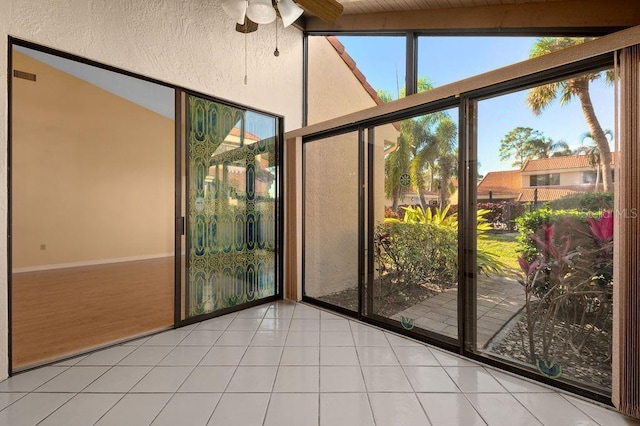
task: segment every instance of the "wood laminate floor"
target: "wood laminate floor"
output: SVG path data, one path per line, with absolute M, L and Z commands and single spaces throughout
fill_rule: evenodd
M 173 324 L 174 276 L 174 257 L 167 258 L 14 274 L 12 278 L 12 367 L 16 369 L 58 359 L 62 357 L 145 333 L 169 327 Z

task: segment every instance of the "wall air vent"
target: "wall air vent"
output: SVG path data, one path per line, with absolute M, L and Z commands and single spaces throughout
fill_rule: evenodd
M 15 70 L 14 69 L 13 74 L 14 77 L 28 80 L 36 82 L 36 74 L 30 73 L 23 71 Z

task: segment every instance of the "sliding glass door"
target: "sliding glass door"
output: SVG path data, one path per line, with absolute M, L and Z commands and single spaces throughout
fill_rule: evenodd
M 12 66 L 11 93 L 11 221 L 10 225 L 11 315 L 11 366 L 14 372 L 171 327 L 174 322 L 174 228 L 173 224 L 175 144 L 174 89 L 90 64 L 80 58 L 71 59 L 36 46 L 13 44 L 11 51 Z
M 389 326 L 396 330 L 437 339 L 447 344 L 455 344 L 458 338 L 458 223 L 457 215 L 458 193 L 458 109 L 452 108 L 438 110 L 402 120 L 307 141 L 303 144 L 304 180 L 304 299 Z
M 613 70 L 596 70 L 573 75 L 565 79 L 477 101 L 478 174 L 482 176 L 476 188 L 478 218 L 489 218 L 492 227 L 476 239 L 477 280 L 469 314 L 475 321 L 476 340 L 468 345 L 472 351 L 534 371 L 541 376 L 571 383 L 602 393 L 611 392 L 611 374 L 614 272 L 613 265 L 614 221 L 624 218 L 624 212 L 614 211 L 616 158 L 613 85 L 605 83 L 612 80 Z M 571 103 L 554 101 L 556 94 L 567 100 L 573 98 Z M 499 269 L 483 268 L 492 259 Z M 502 162 L 492 154 L 501 152 Z
M 599 398 L 611 392 L 614 272 L 614 222 L 636 218 L 635 212 L 614 210 L 616 185 L 622 185 L 616 144 L 612 58 L 604 56 L 541 74 L 506 81 L 383 116 L 370 118 L 303 139 L 305 219 L 303 288 L 304 298 L 372 323 L 427 341 L 551 384 Z
M 304 144 L 303 151 L 306 174 L 304 199 L 305 223 L 304 229 L 305 247 L 304 263 L 306 295 L 315 298 L 319 301 L 354 313 L 358 312 L 359 302 L 359 238 L 358 215 L 359 180 L 358 171 L 359 139 L 357 131 Z
M 279 138 L 280 122 L 276 117 L 187 94 L 185 99 L 186 117 L 186 225 L 185 270 L 186 284 L 184 288 L 185 316 L 189 318 L 233 309 L 277 295 L 278 233 Z
M 457 108 L 429 113 L 393 123 L 384 124 L 369 129 L 368 146 L 369 203 L 368 220 L 372 225 L 369 230 L 371 261 L 367 282 L 367 316 L 416 333 L 430 332 L 449 339 L 458 339 L 457 289 L 458 285 L 458 228 L 457 209 L 458 143 Z

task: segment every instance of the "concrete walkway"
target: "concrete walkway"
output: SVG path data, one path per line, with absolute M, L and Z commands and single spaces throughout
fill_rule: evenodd
M 478 348 L 483 348 L 509 321 L 516 314 L 523 308 L 525 300 L 524 291 L 518 281 L 505 277 L 490 277 L 482 276 L 478 278 L 477 299 L 477 342 Z M 406 317 L 414 320 L 415 326 L 454 338 L 458 338 L 457 293 L 457 288 L 452 288 L 396 314 L 392 318 L 397 320 Z

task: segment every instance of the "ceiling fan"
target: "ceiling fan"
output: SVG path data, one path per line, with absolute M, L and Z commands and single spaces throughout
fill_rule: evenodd
M 332 23 L 341 16 L 343 9 L 342 4 L 335 0 L 283 0 L 227 0 L 222 3 L 222 6 L 227 15 L 236 21 L 236 31 L 243 33 L 250 33 L 256 31 L 259 24 L 267 24 L 273 22 L 278 16 L 282 19 L 284 27 L 287 27 L 297 20 L 305 10 L 313 14 L 325 22 Z

